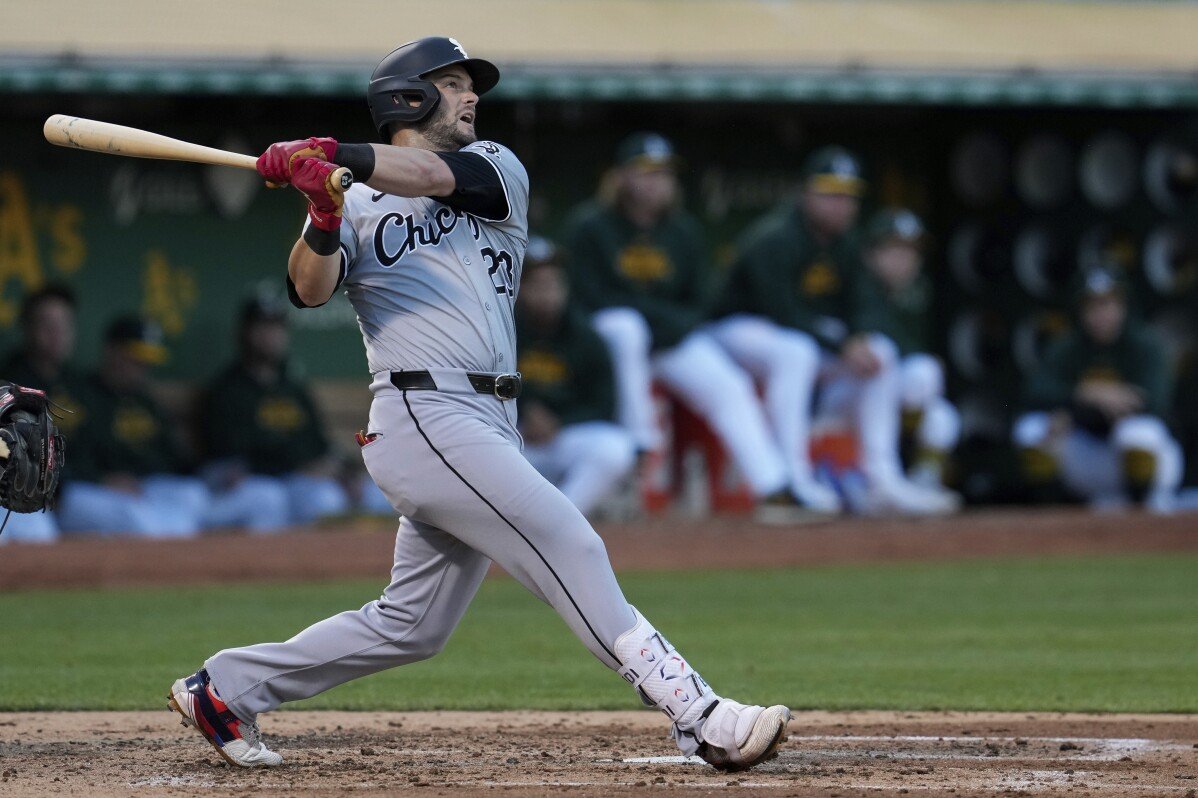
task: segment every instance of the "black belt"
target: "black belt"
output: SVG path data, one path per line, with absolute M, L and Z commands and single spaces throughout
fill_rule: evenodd
M 466 377 L 476 392 L 480 394 L 493 395 L 502 400 L 512 400 L 518 398 L 522 391 L 522 378 L 520 373 L 495 375 L 467 372 Z M 394 387 L 401 390 L 437 390 L 437 386 L 429 371 L 400 371 L 390 373 L 390 380 Z

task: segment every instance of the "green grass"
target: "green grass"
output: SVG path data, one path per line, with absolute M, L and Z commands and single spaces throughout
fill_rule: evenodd
M 941 564 L 916 564 L 744 572 L 629 574 L 623 580 L 627 594 L 696 665 L 717 690 L 744 700 L 788 703 L 795 708 L 971 709 L 975 710 L 1198 711 L 1198 556 L 1189 554 Z M 219 648 L 287 638 L 312 621 L 371 600 L 382 587 L 376 582 L 104 591 L 46 591 L 0 594 L 0 709 L 157 709 L 170 682 Z M 442 656 L 345 685 L 296 707 L 378 709 L 632 708 L 637 705 L 624 683 L 592 659 L 551 611 L 510 580 L 489 580 Z

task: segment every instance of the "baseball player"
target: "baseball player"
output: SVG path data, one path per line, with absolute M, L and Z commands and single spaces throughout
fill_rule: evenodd
M 269 532 L 290 524 L 302 524 L 349 511 L 349 498 L 336 477 L 339 464 L 325 435 L 320 413 L 310 389 L 288 364 L 289 337 L 285 302 L 257 295 L 244 304 L 237 333 L 237 359 L 210 381 L 200 401 L 200 425 L 205 446 L 205 477 L 217 492 L 214 503 L 248 503 L 256 507 L 250 529 Z
M 842 147 L 827 147 L 812 154 L 804 164 L 802 189 L 797 199 L 788 199 L 753 226 L 741 238 L 722 299 L 721 319 L 710 327 L 715 338 L 738 363 L 765 383 L 768 416 L 795 478 L 809 500 L 834 511 L 840 499 L 813 476 L 809 453 L 810 422 L 816 382 L 821 383 L 820 414 L 851 415 L 861 443 L 862 469 L 869 483 L 866 496 L 852 498 L 855 508 L 864 512 L 948 513 L 956 504 L 939 492 L 918 486 L 906 479 L 899 456 L 899 408 L 898 353 L 892 340 L 863 324 L 862 264 L 854 231 L 865 186 L 858 160 Z
M 863 326 L 888 336 L 898 348 L 900 393 L 902 405 L 904 442 L 910 437 L 913 451 L 909 473 L 917 483 L 932 486 L 942 486 L 945 462 L 959 440 L 961 423 L 958 410 L 945 396 L 945 379 L 942 363 L 931 353 L 932 288 L 923 270 L 924 224 L 910 209 L 888 208 L 875 213 L 866 226 L 864 257 L 869 300 L 863 307 Z
M 670 141 L 655 133 L 634 133 L 618 146 L 616 165 L 602 185 L 597 200 L 584 203 L 572 213 L 564 238 L 577 297 L 593 314 L 593 324 L 608 345 L 615 365 L 618 415 L 643 450 L 657 449 L 660 443 L 651 387 L 653 378 L 661 381 L 713 429 L 759 503 L 757 516 L 761 521 L 786 523 L 800 520 L 811 509 L 823 509 L 790 478 L 785 460 L 772 439 L 752 379 L 701 329 L 708 316 L 710 272 L 699 223 L 680 206 L 676 156 Z
M 279 765 L 283 758 L 263 745 L 257 723 L 260 714 L 359 677 L 433 656 L 443 648 L 494 560 L 555 610 L 595 656 L 629 682 L 643 700 L 667 714 L 678 747 L 721 768 L 747 768 L 774 754 L 791 713 L 785 706 L 749 706 L 719 697 L 620 591 L 601 540 L 574 505 L 535 470 L 521 454 L 514 400 L 519 394 L 513 310 L 527 238 L 528 177 L 511 149 L 475 137 L 479 98 L 497 84 L 500 72 L 487 61 L 469 57 L 456 39 L 432 37 L 405 44 L 385 57 L 374 72 L 367 91 L 373 120 L 385 144 L 342 144 L 326 137 L 274 144 L 259 158 L 259 170 L 271 183 L 291 183 L 308 198 L 308 225 L 288 260 L 288 283 L 294 304 L 320 306 L 342 287 L 357 314 L 373 379 L 369 428 L 358 436 L 367 469 L 401 515 L 390 582 L 380 599 L 312 625 L 287 641 L 223 650 L 171 687 L 168 703 L 233 765 Z M 351 167 L 358 180 L 343 196 L 330 181 L 335 167 Z
M 614 420 L 614 393 L 612 367 L 607 348 L 592 327 L 589 319 L 570 303 L 568 284 L 557 248 L 545 238 L 531 236 L 526 253 L 517 308 L 518 365 L 524 381 L 520 407 L 520 426 L 526 458 L 588 516 L 602 499 L 610 495 L 635 466 L 636 450 L 631 434 Z
M 1161 512 L 1171 511 L 1184 471 L 1182 450 L 1162 420 L 1169 403 L 1170 377 L 1161 342 L 1151 331 L 1128 317 L 1126 289 L 1118 272 L 1108 268 L 1095 268 L 1084 273 L 1080 290 L 1079 328 L 1052 344 L 1025 387 L 1025 403 L 1031 410 L 1017 420 L 1012 434 L 1021 451 L 1029 477 L 1035 484 L 1059 476 L 1065 488 L 1099 506 L 1119 505 L 1133 498 L 1143 502 L 1148 509 Z
M 197 535 L 211 517 L 217 525 L 241 525 L 254 508 L 242 507 L 225 519 L 215 514 L 226 509 L 215 504 L 203 480 L 191 474 L 191 459 L 175 424 L 151 390 L 153 369 L 166 361 L 168 353 L 161 328 L 155 323 L 135 316 L 122 316 L 113 321 L 106 331 L 100 367 L 91 377 L 78 407 L 84 418 L 72 438 L 72 454 L 69 475 L 58 514 L 63 531 L 103 535 L 128 534 L 149 537 L 188 537 Z
M 72 434 L 82 419 L 82 409 L 78 398 L 86 392 L 86 378 L 72 365 L 76 336 L 76 300 L 72 291 L 63 285 L 47 285 L 25 296 L 19 314 L 22 337 L 21 344 L 9 356 L 0 371 L 6 378 L 14 383 L 44 390 L 51 401 L 74 412 L 58 414 L 57 424 L 64 434 Z M 48 511 L 40 513 L 20 513 L 9 518 L 0 543 L 15 541 L 43 543 L 53 543 L 60 535 L 56 512 Z

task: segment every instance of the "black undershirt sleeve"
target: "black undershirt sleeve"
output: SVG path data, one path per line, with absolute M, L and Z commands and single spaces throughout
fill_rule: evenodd
M 498 171 L 483 155 L 473 152 L 438 152 L 438 156 L 443 160 L 454 174 L 456 186 L 452 194 L 448 196 L 431 198 L 448 206 L 488 221 L 498 222 L 507 218 L 510 213 L 505 187 Z

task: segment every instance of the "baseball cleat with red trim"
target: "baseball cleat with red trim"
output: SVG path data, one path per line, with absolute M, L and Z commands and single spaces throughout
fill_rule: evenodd
M 717 769 L 725 771 L 739 771 L 748 769 L 775 756 L 778 747 L 786 738 L 787 725 L 791 718 L 790 710 L 781 704 L 769 707 L 748 706 L 726 699 L 719 699 L 715 708 L 706 719 L 699 733 L 702 740 L 698 753 L 700 757 Z
M 182 725 L 194 728 L 204 736 L 227 762 L 238 767 L 259 767 L 280 765 L 283 761 L 280 755 L 268 749 L 261 739 L 257 723 L 245 723 L 235 716 L 219 697 L 204 668 L 190 676 L 175 681 L 168 696 L 168 708 L 182 716 Z

